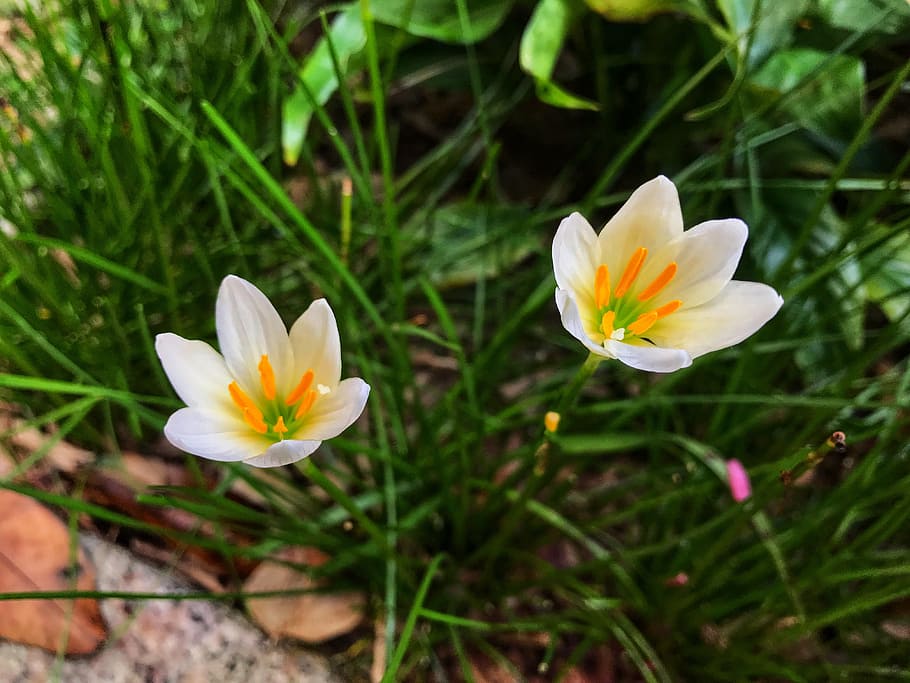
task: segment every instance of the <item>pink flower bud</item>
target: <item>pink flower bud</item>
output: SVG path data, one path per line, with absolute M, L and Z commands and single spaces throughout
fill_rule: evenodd
M 726 467 L 729 487 L 734 501 L 741 502 L 747 499 L 751 496 L 751 486 L 748 474 L 739 460 L 735 459 L 731 459 L 726 462 Z

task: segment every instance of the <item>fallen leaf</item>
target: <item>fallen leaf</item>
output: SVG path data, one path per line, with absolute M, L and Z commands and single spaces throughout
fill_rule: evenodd
M 890 620 L 881 622 L 881 630 L 893 638 L 899 640 L 906 641 L 910 640 L 910 622 L 897 620 Z
M 249 472 L 245 473 L 246 476 L 264 483 L 269 488 L 281 493 L 293 494 L 296 490 L 284 475 L 272 470 L 249 468 Z M 270 500 L 261 494 L 256 488 L 243 478 L 238 477 L 232 482 L 230 492 L 240 499 L 258 506 L 264 507 L 275 504 L 275 500 Z
M 95 457 L 93 453 L 62 440 L 49 447 L 44 459 L 57 470 L 71 474 L 81 467 L 93 461 Z M 30 427 L 25 427 L 21 421 L 13 421 L 12 427 L 15 431 L 11 438 L 11 443 L 31 454 L 42 448 L 46 448 L 52 436 Z
M 362 593 L 346 592 L 342 593 L 312 593 L 264 598 L 247 599 L 247 607 L 252 617 L 272 638 L 291 637 L 310 643 L 320 643 L 348 633 L 360 624 L 364 617 L 365 598 Z M 319 587 L 318 583 L 306 575 L 289 566 L 265 560 L 253 571 L 244 584 L 244 591 L 251 592 L 309 589 Z M 278 555 L 278 559 L 297 564 L 320 566 L 329 559 L 325 554 L 313 548 L 296 547 L 287 549 Z
M 220 594 L 226 591 L 225 586 L 218 580 L 211 567 L 194 556 L 186 557 L 174 550 L 169 550 L 137 538 L 130 541 L 130 550 L 140 557 L 148 558 L 170 569 L 175 569 L 194 582 L 213 593 Z
M 377 618 L 374 623 L 374 635 L 372 653 L 372 659 L 370 671 L 370 679 L 371 683 L 381 683 L 383 677 L 386 670 L 386 653 L 385 620 L 382 618 Z
M 6 479 L 15 469 L 16 464 L 13 458 L 0 443 L 0 479 Z
M 470 654 L 469 663 L 471 673 L 475 683 L 513 683 L 516 679 L 512 671 L 501 664 L 480 653 L 475 652 Z
M 95 568 L 79 545 L 75 562 L 71 562 L 71 540 L 69 530 L 52 512 L 27 496 L 10 491 L 0 490 L 0 593 L 42 591 L 95 590 Z M 0 637 L 54 651 L 62 650 L 65 654 L 86 654 L 94 651 L 107 636 L 97 600 L 81 598 L 76 600 L 29 599 L 5 601 L 0 608 Z
M 157 458 L 129 451 L 123 451 L 120 462 L 125 476 L 130 479 L 129 483 L 138 491 L 155 486 L 188 486 L 192 484 L 192 480 L 186 468 Z

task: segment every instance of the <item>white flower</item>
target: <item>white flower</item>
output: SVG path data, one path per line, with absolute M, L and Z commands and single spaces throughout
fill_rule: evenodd
M 737 219 L 706 221 L 684 232 L 681 209 L 675 185 L 662 175 L 638 188 L 598 235 L 580 214 L 574 213 L 562 221 L 553 242 L 552 252 L 556 283 L 556 301 L 564 327 L 594 354 L 617 359 L 637 369 L 668 373 L 690 365 L 695 357 L 736 344 L 750 336 L 775 315 L 784 301 L 775 290 L 764 284 L 731 280 L 749 232 L 745 224 Z
M 215 461 L 242 461 L 257 467 L 272 467 L 293 463 L 313 453 L 323 440 L 339 435 L 361 415 L 371 388 L 360 377 L 341 380 L 340 340 L 333 311 L 324 299 L 315 300 L 288 331 L 274 307 L 258 288 L 237 276 L 229 275 L 222 282 L 216 302 L 216 331 L 223 356 L 203 341 L 188 340 L 169 332 L 156 337 L 156 350 L 166 373 L 177 394 L 188 406 L 171 415 L 163 431 L 174 447 Z

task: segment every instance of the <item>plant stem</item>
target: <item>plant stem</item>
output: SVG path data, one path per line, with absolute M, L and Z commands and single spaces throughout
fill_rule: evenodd
M 488 555 L 487 564 L 498 555 L 498 550 L 505 547 L 518 528 L 527 511 L 529 501 L 537 495 L 553 478 L 557 469 L 549 465 L 548 456 L 551 445 L 551 432 L 546 431 L 534 452 L 533 458 L 521 470 L 515 480 L 527 479 L 528 469 L 532 470 L 534 476 L 527 480 L 517 500 L 510 508 L 504 520 L 499 534 L 490 545 L 484 546 L 479 551 L 479 556 Z M 572 409 L 576 403 L 582 388 L 604 358 L 589 352 L 589 355 L 572 380 L 564 389 L 557 405 L 557 411 L 561 417 Z

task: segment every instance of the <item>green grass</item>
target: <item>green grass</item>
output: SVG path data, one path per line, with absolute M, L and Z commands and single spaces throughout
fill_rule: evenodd
M 268 557 L 285 545 L 316 545 L 333 557 L 320 571 L 337 587 L 364 587 L 385 627 L 388 680 L 469 679 L 473 654 L 509 659 L 514 633 L 547 634 L 549 647 L 527 648 L 518 673 L 531 678 L 540 664 L 555 681 L 603 648 L 613 652 L 618 680 L 900 680 L 910 678 L 905 643 L 881 627 L 886 621 L 907 623 L 910 461 L 906 415 L 910 404 L 910 193 L 906 139 L 908 63 L 902 34 L 848 28 L 807 8 L 800 28 L 791 20 L 771 31 L 761 14 L 735 27 L 710 3 L 709 24 L 667 14 L 636 24 L 611 24 L 590 13 L 570 34 L 570 90 L 599 103 L 599 112 L 562 111 L 539 103 L 516 61 L 527 9 L 515 8 L 491 37 L 465 47 L 419 39 L 365 17 L 367 44 L 357 71 L 326 106 L 317 106 L 296 168 L 282 167 L 280 112 L 299 65 L 298 30 L 322 36 L 320 15 L 273 3 L 109 3 L 100 1 L 16 15 L 24 63 L 0 54 L 0 87 L 10 105 L 0 119 L 0 213 L 17 231 L 0 235 L 0 399 L 18 406 L 31 425 L 57 424 L 56 435 L 115 458 L 122 447 L 152 453 L 167 415 L 179 406 L 154 355 L 153 336 L 164 331 L 214 341 L 213 301 L 222 276 L 234 272 L 256 283 L 290 320 L 316 296 L 327 296 L 339 317 L 346 375 L 360 375 L 373 386 L 366 423 L 325 444 L 284 486 L 265 485 L 244 468 L 187 459 L 188 467 L 217 475 L 214 488 L 166 488 L 141 498 L 147 506 L 176 506 L 255 540 L 249 548 L 157 527 L 118 512 L 7 479 L 3 485 L 96 521 L 204 546 L 232 560 Z M 755 338 L 660 378 L 603 362 L 562 425 L 546 457 L 547 478 L 533 474 L 543 418 L 585 359 L 555 313 L 549 246 L 558 220 L 576 208 L 601 225 L 637 185 L 662 172 L 679 185 L 687 226 L 716 216 L 741 216 L 751 227 L 739 278 L 769 282 L 785 295 L 786 306 Z M 735 456 L 752 473 L 754 497 L 742 506 L 731 502 L 718 464 Z M 222 493 L 243 478 L 269 501 L 263 509 L 232 501 Z M 786 51 L 793 61 L 778 71 L 754 50 Z M 824 446 L 834 429 L 847 433 L 846 454 Z M 465 34 L 473 1 L 451 7 Z M 795 480 L 812 468 L 808 484 L 785 486 L 779 473 L 791 469 Z M 349 669 L 364 677 L 370 663 L 355 657 Z M 881 5 L 888 20 L 904 21 L 900 8 Z M 690 577 L 685 587 L 667 584 L 679 571 Z M 342 179 L 352 179 L 353 197 L 342 198 Z

